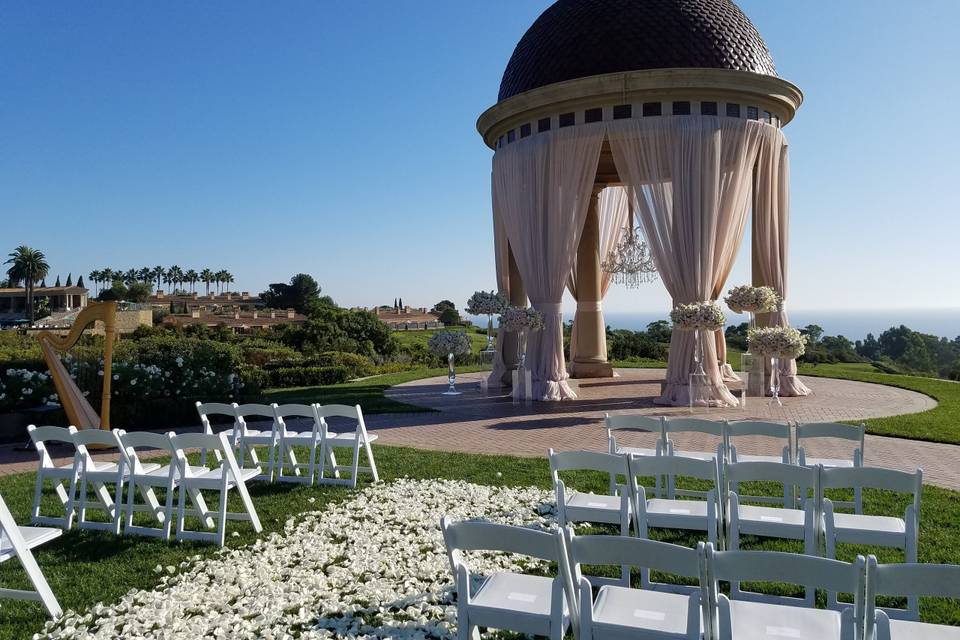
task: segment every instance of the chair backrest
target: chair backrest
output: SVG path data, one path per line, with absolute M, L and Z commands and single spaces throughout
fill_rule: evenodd
M 119 438 L 118 431 L 114 430 L 86 429 L 75 431 L 72 435 L 74 444 L 77 449 L 77 454 L 85 460 L 91 460 L 92 457 L 87 448 L 88 445 L 95 445 L 116 448 L 120 458 L 123 458 L 123 447 Z
M 552 475 L 555 484 L 559 478 L 558 472 L 575 470 L 596 471 L 616 475 L 629 476 L 629 470 L 627 458 L 624 454 L 615 454 L 586 451 L 570 451 L 556 452 L 549 448 L 548 455 Z
M 609 429 L 630 429 L 641 430 L 655 433 L 662 438 L 664 417 L 631 414 L 619 415 L 612 415 L 606 414 L 605 419 L 605 426 Z
M 692 432 L 703 433 L 716 436 L 722 438 L 724 435 L 724 423 L 721 421 L 716 421 L 694 418 L 673 418 L 665 417 L 663 423 L 664 432 L 668 438 L 670 433 Z
M 651 569 L 690 578 L 699 576 L 699 559 L 695 549 L 669 543 L 629 536 L 598 535 L 576 536 L 571 527 L 565 527 L 562 531 L 568 556 L 575 571 L 579 565 L 617 565 Z
M 241 405 L 235 405 L 235 414 L 238 418 L 243 419 L 247 417 L 259 417 L 276 418 L 276 411 L 277 404 L 269 404 L 249 403 Z
M 212 433 L 212 425 L 209 418 L 211 416 L 225 416 L 230 417 L 231 427 L 235 427 L 237 419 L 236 410 L 239 404 L 235 403 L 228 404 L 212 402 L 210 403 L 204 403 L 197 401 L 195 405 L 198 413 L 205 433 Z
M 788 459 L 793 461 L 793 439 L 789 423 L 782 423 L 762 421 L 739 421 L 725 423 L 725 447 L 729 457 L 731 448 L 735 446 L 731 439 L 746 436 L 763 436 L 784 441 L 788 452 Z
M 340 417 L 358 420 L 362 420 L 362 411 L 359 405 L 353 406 L 338 404 L 321 405 L 317 404 L 318 412 L 321 418 Z
M 893 469 L 870 467 L 850 467 L 848 468 L 825 468 L 820 470 L 820 478 L 821 498 L 823 490 L 830 489 L 876 489 L 913 495 L 915 514 L 919 516 L 920 503 L 922 492 L 922 469 L 918 469 L 912 473 Z
M 522 555 L 556 563 L 560 558 L 558 543 L 553 534 L 528 528 L 480 521 L 467 521 L 453 522 L 444 515 L 440 523 L 453 573 L 456 574 L 456 565 L 460 558 L 460 551 L 492 551 Z
M 805 467 L 773 462 L 760 461 L 756 462 L 744 462 L 733 464 L 726 464 L 724 472 L 724 479 L 727 485 L 755 481 L 772 482 L 789 487 L 794 486 L 801 488 L 800 496 L 805 496 L 808 490 L 816 491 L 819 474 L 817 468 Z
M 865 558 L 859 555 L 853 564 L 832 559 L 794 553 L 765 551 L 714 551 L 712 545 L 705 545 L 704 550 L 704 567 L 709 586 L 711 601 L 716 599 L 718 592 L 718 582 L 751 581 L 781 583 L 804 586 L 816 586 L 822 590 L 854 594 L 854 623 L 857 628 L 862 628 L 864 610 Z M 715 611 L 716 604 L 715 600 L 711 608 Z
M 75 427 L 43 426 L 28 425 L 27 430 L 32 442 L 36 445 L 46 442 L 56 442 L 74 444 L 73 435 L 77 430 Z
M 142 464 L 136 451 L 137 447 L 161 450 L 169 453 L 173 458 L 174 452 L 171 440 L 173 432 L 162 433 L 139 431 L 141 432 L 127 432 L 123 430 L 116 430 L 122 446 L 122 452 L 128 466 L 136 473 L 142 473 Z M 174 467 L 177 462 L 172 458 L 169 466 Z
M 315 405 L 299 404 L 285 404 L 277 406 L 276 415 L 283 418 L 288 417 L 304 417 L 311 418 L 315 417 L 316 413 Z
M 719 488 L 719 472 L 717 460 L 703 460 L 679 456 L 629 456 L 628 464 L 631 478 L 654 476 L 676 476 L 710 480 Z
M 180 476 L 184 478 L 189 478 L 195 475 L 187 459 L 186 450 L 191 449 L 199 449 L 204 452 L 209 451 L 216 452 L 214 458 L 218 461 L 220 466 L 226 466 L 235 478 L 239 478 L 239 468 L 233 453 L 233 449 L 225 433 L 215 434 L 193 433 L 184 433 L 170 435 L 170 441 Z
M 825 422 L 818 423 L 797 423 L 796 428 L 797 447 L 801 447 L 801 440 L 815 438 L 835 438 L 849 440 L 858 443 L 858 447 L 863 451 L 865 428 L 863 423 L 855 426 L 841 423 Z
M 867 558 L 866 599 L 865 613 L 867 633 L 866 638 L 875 638 L 873 630 L 876 620 L 875 616 L 878 609 L 876 602 L 876 596 L 928 597 L 950 598 L 956 600 L 960 599 L 960 566 L 954 565 L 909 563 L 879 564 L 875 556 L 871 555 Z M 895 610 L 902 618 L 915 619 L 914 613 L 908 609 Z

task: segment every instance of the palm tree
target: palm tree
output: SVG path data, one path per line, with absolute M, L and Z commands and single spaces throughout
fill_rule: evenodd
M 173 273 L 171 268 L 171 270 L 165 270 L 162 278 L 165 285 L 167 285 L 167 292 L 172 293 L 170 285 L 173 281 L 172 277 Z
M 95 284 L 97 295 L 99 292 L 99 283 L 101 282 L 102 274 L 100 270 L 94 269 L 89 274 L 89 280 Z
M 9 259 L 3 264 L 10 264 L 7 274 L 12 284 L 23 282 L 26 293 L 26 301 L 28 318 L 32 325 L 34 319 L 33 291 L 35 282 L 43 280 L 50 270 L 44 254 L 41 251 L 22 245 L 9 254 Z
M 209 293 L 210 285 L 214 280 L 214 274 L 210 268 L 204 268 L 199 275 L 200 279 L 205 285 L 205 295 L 209 297 Z
M 152 277 L 155 281 L 156 279 L 157 287 L 155 287 L 159 290 L 161 286 L 161 282 L 166 272 L 162 266 L 155 266 L 152 271 Z
M 124 283 L 128 286 L 137 282 L 139 278 L 138 273 L 136 269 L 131 268 L 124 272 L 123 277 Z
M 223 270 L 218 270 L 214 275 L 215 281 L 218 286 L 218 291 L 220 291 L 220 284 L 226 282 L 227 271 Z
M 170 293 L 175 294 L 177 285 L 182 284 L 183 280 L 183 272 L 181 268 L 177 265 L 172 265 L 169 269 L 167 274 L 171 282 L 174 286 L 172 292 Z
M 137 272 L 137 280 L 145 284 L 149 284 L 152 283 L 152 270 L 148 267 L 141 267 Z
M 195 292 L 195 285 L 199 280 L 199 276 L 196 270 L 191 268 L 187 270 L 184 276 L 186 281 L 191 284 L 191 293 Z
M 234 281 L 234 277 L 230 272 L 226 271 L 223 272 L 224 283 L 227 285 L 232 284 Z M 229 288 L 227 288 L 227 291 L 229 291 Z

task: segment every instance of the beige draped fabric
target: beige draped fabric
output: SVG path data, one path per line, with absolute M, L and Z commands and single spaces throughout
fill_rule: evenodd
M 642 225 L 660 276 L 676 304 L 712 300 L 722 290 L 744 233 L 753 168 L 761 141 L 778 130 L 762 122 L 709 116 L 679 117 L 626 120 L 609 123 L 608 133 L 614 158 L 621 177 L 632 191 L 635 210 Z M 689 403 L 689 375 L 694 369 L 695 334 L 678 330 L 673 332 L 666 381 L 657 403 L 679 406 Z M 710 403 L 717 406 L 733 406 L 738 402 L 724 384 L 718 362 L 716 340 L 704 339 L 704 368 L 711 382 Z
M 599 239 L 599 251 L 601 260 L 605 259 L 610 250 L 619 242 L 624 228 L 627 224 L 629 219 L 629 199 L 625 187 L 614 186 L 605 188 L 600 192 L 598 205 L 600 230 Z M 574 263 L 567 281 L 567 288 L 574 299 L 579 302 L 577 291 L 577 278 L 576 255 Z M 601 271 L 601 278 L 600 299 L 604 299 L 612 281 L 612 274 Z M 570 350 L 570 359 L 574 361 L 577 350 L 578 338 L 577 324 L 575 321 L 571 331 Z M 606 345 L 604 340 L 602 347 L 602 355 L 606 360 Z
M 509 244 L 504 226 L 500 218 L 496 201 L 494 200 L 493 213 L 494 235 L 494 246 L 496 273 L 498 292 L 509 299 L 510 293 L 509 262 Z M 504 385 L 508 369 L 504 359 L 504 350 L 509 341 L 505 339 L 505 332 L 498 329 L 492 371 L 488 379 L 488 385 L 492 387 L 499 387 Z
M 604 122 L 561 129 L 530 137 L 505 146 L 495 153 L 493 161 L 493 179 L 494 201 L 532 306 L 544 315 L 544 328 L 529 335 L 527 363 L 531 371 L 534 397 L 543 400 L 558 400 L 577 397 L 568 384 L 563 348 L 561 300 L 567 278 L 571 270 L 591 195 L 605 129 Z
M 787 265 L 789 218 L 789 170 L 788 145 L 781 131 L 779 137 L 761 149 L 756 168 L 754 191 L 753 234 L 753 285 L 758 286 L 769 286 L 775 289 L 785 302 L 787 294 Z M 780 364 L 780 396 L 809 396 L 810 391 L 797 376 L 797 369 L 795 360 L 786 360 Z M 784 306 L 779 312 L 757 315 L 758 326 L 789 326 L 789 321 Z

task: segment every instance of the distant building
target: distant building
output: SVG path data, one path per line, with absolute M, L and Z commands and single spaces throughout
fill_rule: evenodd
M 240 304 L 229 304 L 222 300 L 223 304 L 197 304 L 195 300 L 188 308 L 186 313 L 172 313 L 163 318 L 164 325 L 181 327 L 203 325 L 211 328 L 224 327 L 235 333 L 247 334 L 272 329 L 277 326 L 288 324 L 301 324 L 307 321 L 307 316 L 297 313 L 293 309 L 279 310 L 262 310 L 246 307 Z
M 62 287 L 39 287 L 34 289 L 34 304 L 36 308 L 42 301 L 46 301 L 47 308 L 53 313 L 77 311 L 87 306 L 88 302 L 88 289 L 76 286 Z M 22 288 L 0 288 L 0 321 L 16 321 L 26 319 L 26 291 Z
M 372 312 L 389 327 L 394 330 L 419 330 L 441 328 L 445 326 L 438 320 L 438 315 L 428 312 L 426 308 L 414 308 L 406 306 L 397 309 L 390 307 L 375 307 L 371 309 L 364 307 L 356 307 L 351 310 Z

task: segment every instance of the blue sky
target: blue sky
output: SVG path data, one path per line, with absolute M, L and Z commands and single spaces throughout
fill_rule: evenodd
M 390 304 L 396 295 L 419 307 L 447 297 L 461 304 L 474 289 L 494 287 L 489 185 L 490 153 L 474 129 L 477 116 L 495 101 L 501 73 L 519 37 L 549 3 L 543 0 L 306 2 L 1 2 L 0 7 L 0 222 L 0 251 L 25 243 L 46 251 L 54 273 L 159 264 L 229 269 L 243 290 L 257 291 L 300 270 L 315 275 L 327 292 L 344 305 Z M 807 100 L 786 131 L 792 145 L 793 197 L 790 304 L 795 308 L 941 307 L 960 305 L 955 268 L 960 212 L 957 202 L 960 83 L 958 79 L 960 3 L 950 0 L 909 3 L 881 0 L 776 2 L 753 0 L 739 3 L 764 35 L 781 75 L 802 87 Z M 638 291 L 612 290 L 605 306 L 617 311 L 668 309 L 669 300 L 661 284 Z M 749 280 L 749 248 L 745 246 L 729 284 Z

